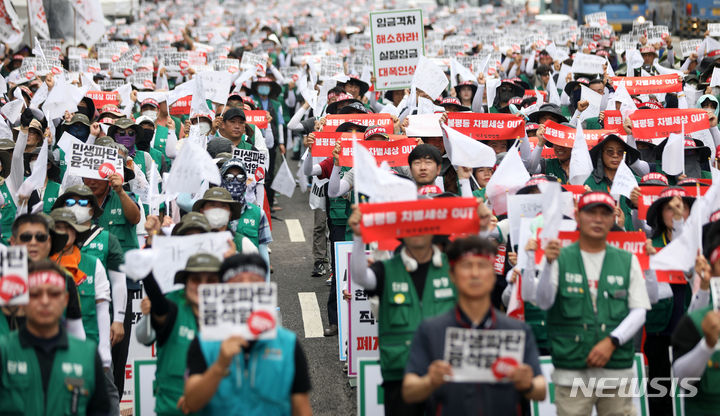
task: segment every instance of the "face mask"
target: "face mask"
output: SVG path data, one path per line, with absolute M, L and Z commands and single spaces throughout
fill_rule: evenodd
M 135 144 L 136 136 L 120 135 L 115 135 L 115 141 L 120 144 L 124 145 L 128 150 L 128 155 L 133 158 L 136 152 Z
M 91 216 L 90 211 L 91 207 L 87 206 L 83 207 L 77 204 L 68 208 L 75 214 L 78 224 L 82 224 L 90 220 Z
M 200 133 L 203 135 L 205 135 L 209 134 L 211 127 L 210 123 L 205 122 L 201 122 L 199 123 L 198 124 Z
M 89 127 L 79 123 L 75 123 L 66 127 L 65 131 L 75 137 L 84 142 L 87 141 L 89 134 Z
M 208 221 L 212 229 L 217 229 L 225 226 L 229 223 L 230 217 L 230 211 L 226 209 L 220 208 L 212 208 L 204 211 L 204 214 Z
M 223 178 L 221 184 L 222 187 L 228 190 L 234 200 L 239 202 L 245 205 L 245 195 L 247 187 L 245 181 L 240 181 L 236 180 L 228 181 Z
M 149 151 L 150 145 L 154 134 L 154 130 L 144 128 L 140 130 L 140 135 L 137 139 L 135 143 L 136 149 L 144 151 Z
M 158 112 L 153 110 L 146 110 L 141 113 L 142 115 L 147 117 L 151 119 L 154 123 L 156 121 L 158 114 Z
M 270 86 L 268 85 L 259 85 L 257 89 L 259 94 L 263 96 L 268 96 L 270 92 Z

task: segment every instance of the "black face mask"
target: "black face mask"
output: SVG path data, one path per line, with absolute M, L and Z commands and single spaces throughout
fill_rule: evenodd
M 150 129 L 140 128 L 140 135 L 136 138 L 135 145 L 138 150 L 145 151 L 149 151 L 151 142 L 154 134 L 154 130 Z
M 78 112 L 83 114 L 87 116 L 89 120 L 92 120 L 94 115 L 95 114 L 91 114 L 91 109 L 87 106 L 78 106 Z

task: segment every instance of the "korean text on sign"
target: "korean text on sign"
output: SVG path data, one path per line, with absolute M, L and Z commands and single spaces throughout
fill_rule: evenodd
M 277 286 L 275 282 L 269 283 L 237 283 L 203 284 L 198 288 L 199 298 L 199 316 L 198 320 L 201 337 L 206 340 L 214 340 L 221 341 L 233 335 L 238 335 L 248 340 L 261 339 L 272 339 L 276 337 L 277 308 Z M 257 328 L 265 329 L 258 332 Z
M 28 271 L 27 248 L 24 246 L 13 246 L 0 249 L 0 265 L 2 269 L 0 273 L 0 306 L 27 304 L 29 299 L 28 292 Z
M 265 168 L 266 163 L 266 159 L 265 154 L 259 151 L 235 148 L 233 151 L 233 158 L 236 158 L 242 160 L 247 174 L 249 176 L 254 175 L 258 167 L 262 167 Z
M 70 153 L 65 156 L 68 169 L 68 174 L 83 177 L 97 179 L 107 179 L 100 172 L 100 167 L 105 164 L 110 164 L 114 168 L 115 172 L 121 175 L 123 174 L 123 160 L 118 154 L 118 150 L 114 148 L 80 143 L 73 143 Z
M 370 13 L 372 55 L 374 72 L 376 75 L 375 90 L 381 90 L 409 88 L 417 63 L 419 56 L 423 55 L 424 47 L 424 33 L 422 19 L 422 10 L 401 10 Z
M 483 382 L 494 383 L 506 381 L 509 372 L 523 362 L 525 339 L 525 332 L 521 330 L 483 330 L 459 328 L 447 328 L 445 338 L 444 359 L 451 365 L 453 373 L 453 382 Z
M 352 283 L 351 276 L 348 276 L 348 290 L 352 296 L 350 301 L 349 310 L 349 332 L 348 349 L 349 353 L 348 368 L 348 376 L 356 376 L 358 371 L 358 360 L 366 358 L 373 359 L 379 359 L 379 354 L 378 327 L 377 322 L 371 308 L 370 300 L 364 289 Z M 352 253 L 348 253 L 348 263 L 349 265 Z

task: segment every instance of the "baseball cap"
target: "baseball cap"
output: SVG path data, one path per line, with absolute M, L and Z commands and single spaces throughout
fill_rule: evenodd
M 223 116 L 223 120 L 231 120 L 231 119 L 236 117 L 240 117 L 244 120 L 246 120 L 246 118 L 245 114 L 243 110 L 239 108 L 231 108 L 227 110 Z
M 595 191 L 597 192 L 589 192 L 582 195 L 578 203 L 578 210 L 589 209 L 598 206 L 603 206 L 607 208 L 612 211 L 615 207 L 615 201 L 608 193 Z
M 364 136 L 364 140 L 367 140 L 373 136 L 382 136 L 385 140 L 389 140 L 389 136 L 384 128 L 379 126 L 369 126 L 365 131 Z

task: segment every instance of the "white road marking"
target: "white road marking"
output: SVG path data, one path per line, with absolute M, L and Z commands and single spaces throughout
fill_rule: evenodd
M 300 223 L 298 219 L 286 219 L 285 222 L 287 226 L 290 240 L 290 242 L 305 242 L 306 240 Z
M 298 296 L 300 303 L 305 335 L 305 338 L 311 338 L 322 337 L 324 336 L 323 327 L 320 311 L 315 292 L 299 292 Z

